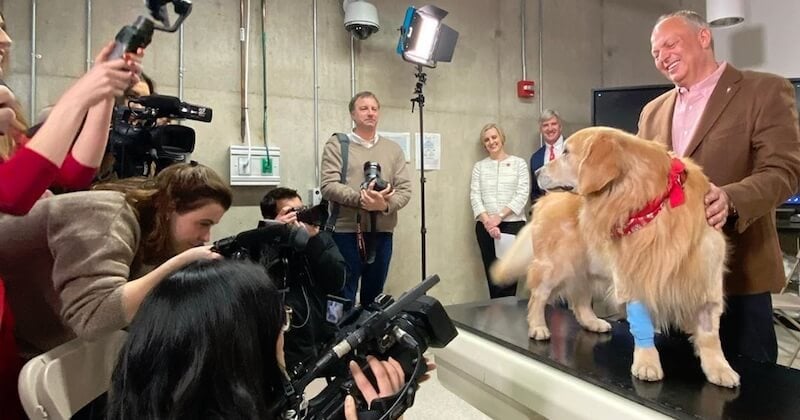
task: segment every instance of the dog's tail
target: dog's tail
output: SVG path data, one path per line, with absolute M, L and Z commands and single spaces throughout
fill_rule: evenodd
M 494 284 L 499 285 L 510 285 L 525 275 L 533 259 L 532 224 L 528 223 L 519 231 L 513 244 L 509 250 L 500 258 L 496 260 L 490 268 L 490 275 Z

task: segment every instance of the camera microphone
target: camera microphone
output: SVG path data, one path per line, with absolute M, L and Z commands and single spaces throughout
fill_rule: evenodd
M 181 102 L 179 98 L 171 96 L 161 95 L 150 95 L 131 100 L 131 102 L 137 103 L 147 108 L 151 108 L 156 110 L 155 118 L 165 117 L 187 119 L 204 122 L 211 122 L 213 113 L 212 109 L 208 107 L 190 104 L 185 102 Z

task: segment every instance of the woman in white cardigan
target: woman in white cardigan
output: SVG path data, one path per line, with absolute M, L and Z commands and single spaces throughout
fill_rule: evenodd
M 525 224 L 524 208 L 528 198 L 530 178 L 528 166 L 525 160 L 519 157 L 507 154 L 504 149 L 505 137 L 502 129 L 494 123 L 489 123 L 480 131 L 480 140 L 488 153 L 488 157 L 476 162 L 472 171 L 470 194 L 471 205 L 476 222 L 475 231 L 483 262 L 490 298 L 496 298 L 515 295 L 517 283 L 504 287 L 495 286 L 491 282 L 488 269 L 496 259 L 494 240 L 501 238 L 501 233 L 516 234 Z

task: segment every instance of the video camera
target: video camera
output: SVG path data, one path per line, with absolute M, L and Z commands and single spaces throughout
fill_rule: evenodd
M 168 118 L 189 119 L 204 122 L 210 122 L 212 118 L 212 108 L 182 102 L 174 96 L 152 95 L 128 100 L 128 105 L 120 105 L 115 108 L 107 148 L 115 158 L 113 169 L 119 179 L 134 176 L 149 176 L 174 163 L 187 160 L 188 155 L 193 152 L 195 144 L 195 131 L 189 127 L 169 124 L 165 125 L 158 125 L 158 118 Z M 155 165 L 154 171 L 150 166 Z
M 355 360 L 367 373 L 366 355 L 372 355 L 381 358 L 392 357 L 402 365 L 405 373 L 405 386 L 396 395 L 373 400 L 368 411 L 364 401 L 356 397 L 359 411 L 370 418 L 396 419 L 413 404 L 419 380 L 428 370 L 422 353 L 430 347 L 441 348 L 447 345 L 457 334 L 455 327 L 439 301 L 424 294 L 439 281 L 439 277 L 434 275 L 403 294 L 396 301 L 387 295 L 379 295 L 374 302 L 365 307 L 354 308 L 340 324 L 340 331 L 329 350 L 306 368 L 301 365 L 295 367 L 285 388 L 284 419 L 299 418 L 313 420 L 344 419 L 344 400 L 347 393 L 356 396 L 358 390 L 347 369 L 350 360 Z M 311 400 L 305 401 L 304 391 L 311 381 L 332 371 L 344 372 L 329 383 L 327 387 Z
M 114 157 L 114 172 L 119 179 L 134 176 L 149 176 L 174 163 L 186 160 L 187 155 L 193 151 L 195 142 L 195 133 L 191 128 L 174 125 L 157 126 L 157 119 L 161 117 L 186 118 L 207 122 L 211 122 L 211 109 L 204 107 L 198 107 L 183 103 L 173 97 L 154 95 L 129 101 L 141 104 L 141 109 L 121 106 L 115 108 L 109 140 L 108 149 Z M 134 53 L 140 48 L 145 48 L 150 44 L 154 31 L 175 32 L 192 11 L 192 2 L 188 0 L 144 0 L 145 5 L 152 19 L 140 14 L 132 25 L 127 25 L 120 29 L 115 38 L 115 45 L 110 58 L 118 58 L 129 52 Z M 171 2 L 178 19 L 171 26 L 167 6 Z
M 361 412 L 377 419 L 395 419 L 413 404 L 419 379 L 428 371 L 422 354 L 430 347 L 443 348 L 458 334 L 455 327 L 439 301 L 424 294 L 441 280 L 435 274 L 403 294 L 396 301 L 389 295 L 380 295 L 370 304 L 354 308 L 338 323 L 339 331 L 328 350 L 322 353 L 322 357 L 306 366 L 299 364 L 293 368 L 285 385 L 285 397 L 283 415 L 285 419 L 299 418 L 313 420 L 342 419 L 344 399 L 347 393 L 355 395 L 357 390 L 347 367 L 350 360 L 355 360 L 369 374 L 366 356 L 392 357 L 402 365 L 406 382 L 404 388 L 394 396 L 373 400 L 368 411 L 364 402 L 356 398 Z M 299 226 L 268 220 L 260 222 L 260 227 L 216 241 L 211 249 L 227 258 L 247 259 L 265 264 L 264 257 L 270 249 L 304 249 L 309 238 L 307 231 Z M 335 371 L 337 376 L 324 390 L 307 402 L 304 395 L 306 387 L 317 377 L 328 376 Z M 269 260 L 265 266 L 269 271 Z

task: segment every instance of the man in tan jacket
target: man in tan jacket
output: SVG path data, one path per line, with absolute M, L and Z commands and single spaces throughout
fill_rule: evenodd
M 788 80 L 772 74 L 738 70 L 726 62 L 717 62 L 714 55 L 712 35 L 705 20 L 694 12 L 682 11 L 660 17 L 653 30 L 650 43 L 655 66 L 677 87 L 648 103 L 640 115 L 639 136 L 661 142 L 680 156 L 689 157 L 701 165 L 713 184 L 706 197 L 707 217 L 711 225 L 723 229 L 729 240 L 731 252 L 728 262 L 729 271 L 725 277 L 726 309 L 719 326 L 723 348 L 728 357 L 738 354 L 760 361 L 776 362 L 777 347 L 772 318 L 771 292 L 779 291 L 784 282 L 782 259 L 775 222 L 775 208 L 798 191 L 800 176 L 800 138 L 794 92 Z
M 400 146 L 388 139 L 378 135 L 377 128 L 380 112 L 380 103 L 373 93 L 365 91 L 356 94 L 349 103 L 350 114 L 355 126 L 343 143 L 335 136 L 331 137 L 325 145 L 322 157 L 322 167 L 321 192 L 323 197 L 338 206 L 338 216 L 334 221 L 336 229 L 333 238 L 347 263 L 349 273 L 342 295 L 354 302 L 360 279 L 360 302 L 365 305 L 372 302 L 383 290 L 392 253 L 392 235 L 397 222 L 397 212 L 407 204 L 411 197 L 411 186 L 404 154 Z M 365 165 L 372 162 L 370 172 L 374 174 L 379 171 L 384 185 L 365 179 Z M 344 163 L 343 149 L 347 149 L 347 164 Z

